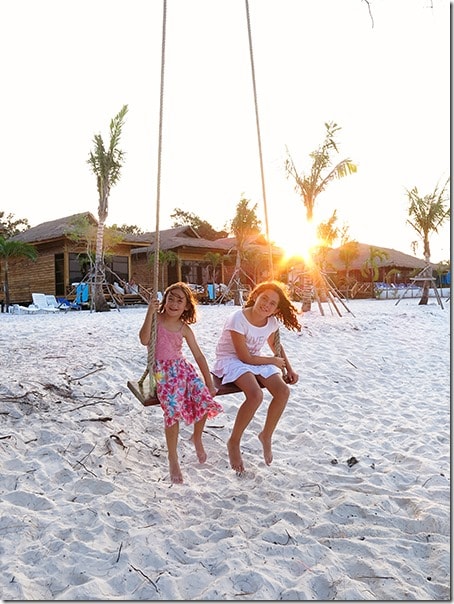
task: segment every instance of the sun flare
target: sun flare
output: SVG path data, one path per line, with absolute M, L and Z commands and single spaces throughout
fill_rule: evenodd
M 304 222 L 300 224 L 286 225 L 286 228 L 279 233 L 275 238 L 275 244 L 284 250 L 283 263 L 293 258 L 301 259 L 307 264 L 311 263 L 313 252 L 320 244 L 316 234 L 316 229 L 313 223 Z

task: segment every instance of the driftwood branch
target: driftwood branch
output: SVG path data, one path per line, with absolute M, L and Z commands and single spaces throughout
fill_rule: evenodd
M 120 545 L 117 556 L 116 561 L 117 564 L 120 558 L 123 542 L 121 542 Z
M 92 371 L 90 371 L 83 375 L 78 377 L 70 377 L 68 378 L 70 382 L 72 381 L 76 381 L 84 379 L 84 378 L 94 374 L 105 369 L 105 367 L 103 364 L 102 366 L 97 368 Z
M 147 580 L 152 584 L 156 591 L 157 593 L 158 591 L 158 589 L 156 583 L 142 571 L 131 564 L 130 565 L 130 566 L 132 569 L 140 574 Z

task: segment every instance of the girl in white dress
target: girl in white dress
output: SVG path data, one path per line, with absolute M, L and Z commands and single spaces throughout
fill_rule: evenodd
M 242 473 L 244 469 L 240 448 L 240 444 L 243 433 L 255 414 L 263 399 L 261 384 L 271 393 L 272 397 L 264 426 L 258 437 L 262 444 L 265 463 L 270 466 L 273 458 L 271 445 L 272 435 L 288 401 L 290 390 L 288 384 L 296 384 L 299 376 L 293 369 L 281 344 L 278 351 L 275 339 L 281 321 L 287 329 L 301 331 L 301 326 L 298 320 L 298 312 L 287 296 L 285 285 L 276 281 L 267 281 L 256 286 L 250 294 L 243 309 L 237 310 L 227 319 L 216 348 L 216 357 L 212 372 L 225 383 L 234 382 L 245 393 L 245 399 L 237 413 L 233 429 L 227 444 L 231 467 L 238 473 Z M 266 342 L 274 355 L 278 352 L 279 356 L 264 356 L 261 351 Z M 286 374 L 284 382 L 283 370 Z

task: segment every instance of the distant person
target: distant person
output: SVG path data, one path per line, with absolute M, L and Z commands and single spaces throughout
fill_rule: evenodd
M 265 423 L 258 437 L 262 445 L 265 464 L 270 465 L 273 459 L 272 448 L 272 436 L 289 398 L 290 390 L 288 384 L 297 384 L 298 374 L 293 370 L 282 345 L 276 350 L 275 339 L 280 320 L 287 329 L 301 331 L 301 326 L 298 321 L 297 310 L 292 304 L 285 290 L 285 285 L 275 281 L 265 281 L 257 286 L 251 291 L 243 308 L 232 313 L 227 319 L 217 345 L 213 373 L 221 379 L 223 384 L 233 382 L 245 393 L 245 399 L 237 413 L 234 425 L 227 446 L 231 467 L 238 473 L 242 473 L 244 468 L 240 447 L 242 436 L 263 400 L 263 393 L 257 378 L 271 394 L 272 399 L 269 405 Z M 260 350 L 267 343 L 275 356 L 264 356 Z M 284 368 L 286 372 L 286 381 L 282 378 Z
M 120 284 L 116 281 L 114 281 L 113 285 L 113 289 L 114 289 L 116 293 L 123 295 L 125 294 L 125 289 L 119 285 Z
M 115 298 L 120 304 L 124 304 L 124 299 L 125 289 L 119 285 L 118 281 L 114 281 L 113 285 L 114 295 L 115 293 Z
M 133 294 L 134 294 L 138 293 L 139 289 L 133 277 L 131 277 L 131 278 L 127 284 L 126 289 L 126 293 Z
M 194 425 L 192 440 L 199 462 L 204 463 L 207 458 L 202 441 L 203 431 L 207 418 L 211 418 L 223 411 L 222 406 L 213 399 L 216 393 L 207 361 L 198 344 L 190 325 L 196 322 L 196 300 L 186 283 L 178 282 L 169 286 L 165 291 L 161 302 L 155 299 L 150 300 L 144 321 L 139 333 L 140 342 L 147 347 L 150 343 L 153 314 L 157 313 L 157 325 L 153 372 L 156 380 L 156 394 L 164 414 L 165 435 L 167 444 L 170 479 L 172 483 L 183 483 L 183 478 L 179 463 L 177 450 L 180 421 Z M 182 350 L 183 340 L 185 340 L 203 376 L 203 381 L 194 367 L 184 356 Z

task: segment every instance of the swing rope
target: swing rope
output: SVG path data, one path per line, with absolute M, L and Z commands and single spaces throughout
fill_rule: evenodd
M 264 210 L 266 236 L 268 243 L 269 268 L 270 278 L 274 279 L 274 271 L 272 257 L 272 249 L 269 234 L 269 226 L 267 206 L 265 184 L 261 138 L 259 116 L 257 96 L 255 72 L 254 59 L 251 28 L 249 8 L 249 4 L 248 0 L 245 1 L 249 46 L 251 67 L 252 81 L 254 97 L 254 101 L 258 146 L 261 178 Z
M 255 112 L 258 146 L 260 167 L 264 210 L 266 235 L 268 243 L 268 255 L 270 278 L 274 280 L 274 270 L 272 258 L 272 248 L 269 233 L 269 226 L 265 183 L 261 137 L 259 115 L 255 71 L 251 27 L 249 7 L 249 2 L 246 0 L 245 1 L 250 57 Z M 275 333 L 274 344 L 276 356 L 281 356 L 281 347 L 279 329 Z M 287 376 L 285 367 L 282 373 L 285 380 Z
M 161 184 L 162 146 L 163 115 L 164 111 L 164 86 L 165 64 L 166 32 L 167 10 L 167 0 L 163 0 L 163 15 L 162 34 L 161 57 L 160 96 L 158 143 L 157 187 L 156 200 L 155 233 L 154 245 L 153 280 L 153 292 L 156 296 L 158 290 L 159 274 L 160 231 L 160 206 Z M 156 386 L 154 378 L 153 369 L 155 358 L 155 354 L 157 334 L 157 319 L 156 312 L 152 315 L 150 341 L 148 348 L 147 361 L 147 366 L 144 373 L 137 383 L 141 388 L 148 374 L 150 380 L 149 391 L 151 395 L 154 395 Z
M 282 351 L 280 339 L 280 333 L 278 328 L 276 332 L 275 331 L 274 342 L 275 356 L 280 357 L 282 353 Z M 282 376 L 285 382 L 286 380 L 287 382 L 287 370 L 285 366 L 282 370 Z
M 153 290 L 157 293 L 159 277 L 159 261 L 160 239 L 159 225 L 160 209 L 161 165 L 162 151 L 162 134 L 164 87 L 166 33 L 167 2 L 163 0 L 162 46 L 161 55 L 161 74 L 160 97 L 158 152 L 156 218 L 154 268 L 153 274 L 154 284 Z M 137 383 L 129 381 L 128 386 L 135 396 L 146 406 L 160 404 L 155 394 L 156 387 L 153 371 L 157 333 L 157 318 L 155 312 L 152 317 L 150 343 L 148 347 L 147 366 L 142 376 Z M 249 6 L 248 0 L 245 1 L 250 57 L 258 146 L 262 189 L 266 235 L 268 243 L 268 253 L 270 278 L 274 279 L 274 271 L 272 259 L 272 249 L 269 234 L 269 225 L 267 207 L 263 161 L 255 72 Z M 236 384 L 221 384 L 219 378 L 212 376 L 218 389 L 217 395 L 241 392 Z M 274 344 L 276 357 L 281 355 L 279 328 L 275 334 Z M 144 392 L 143 384 L 148 374 L 150 380 L 149 393 Z M 286 374 L 285 367 L 282 373 L 285 380 Z

